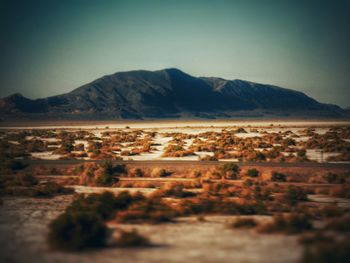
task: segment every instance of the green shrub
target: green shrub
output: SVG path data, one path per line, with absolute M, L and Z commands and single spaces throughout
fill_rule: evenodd
M 259 176 L 259 171 L 257 169 L 253 168 L 254 169 L 250 169 L 247 171 L 247 175 L 250 177 L 253 177 L 254 178 Z
M 61 147 L 63 151 L 70 153 L 70 152 L 74 150 L 74 144 L 73 146 L 72 142 L 66 141 L 64 142 L 63 142 Z
M 286 182 L 286 175 L 282 173 L 277 172 L 273 172 L 271 178 L 272 181 L 277 182 Z

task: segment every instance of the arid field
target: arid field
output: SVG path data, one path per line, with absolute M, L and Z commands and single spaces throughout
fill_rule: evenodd
M 325 262 L 330 258 L 337 262 L 349 262 L 350 253 L 350 122 L 262 121 L 224 121 L 188 122 L 150 122 L 57 124 L 0 127 L 1 174 L 0 183 L 0 262 L 250 262 L 279 262 L 302 263 Z

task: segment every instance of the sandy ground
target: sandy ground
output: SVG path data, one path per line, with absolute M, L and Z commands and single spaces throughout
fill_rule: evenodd
M 157 263 L 172 262 L 216 262 L 235 262 L 248 263 L 252 262 L 267 263 L 290 263 L 299 262 L 302 253 L 302 249 L 294 236 L 257 234 L 254 230 L 234 230 L 226 228 L 225 223 L 229 218 L 233 220 L 234 216 L 207 216 L 205 222 L 199 222 L 195 217 L 181 218 L 175 224 L 147 225 L 118 225 L 112 222 L 108 225 L 112 228 L 120 228 L 127 229 L 136 228 L 141 233 L 149 237 L 151 241 L 155 246 L 147 248 L 108 248 L 103 250 L 80 253 L 64 253 L 50 250 L 46 244 L 47 224 L 61 213 L 71 200 L 73 196 L 61 196 L 51 199 L 5 198 L 4 203 L 0 208 L 0 262 L 23 262 L 27 263 L 56 262 L 68 263 L 73 262 L 109 262 L 136 263 L 153 262 Z M 269 218 L 259 216 L 258 220 L 269 220 Z

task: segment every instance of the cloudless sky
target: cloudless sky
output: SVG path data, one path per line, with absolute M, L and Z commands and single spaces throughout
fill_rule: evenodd
M 6 96 L 15 92 L 19 92 L 31 98 L 45 97 L 67 92 L 104 75 L 138 69 L 155 70 L 172 67 L 178 68 L 194 76 L 213 76 L 231 79 L 242 79 L 276 85 L 301 91 L 322 102 L 337 104 L 344 107 L 350 106 L 350 0 L 317 1 L 253 0 L 232 1 L 152 0 L 114 0 L 51 0 L 39 1 L 0 0 L 0 96 Z

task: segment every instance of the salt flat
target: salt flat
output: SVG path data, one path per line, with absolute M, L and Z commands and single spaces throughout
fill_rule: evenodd
M 341 125 L 350 125 L 350 120 L 280 120 L 187 120 L 149 120 L 127 121 L 109 121 L 93 122 L 95 121 L 87 122 L 82 121 L 72 122 L 29 122 L 7 123 L 0 123 L 0 129 L 62 129 L 66 128 L 73 129 L 105 129 L 106 127 L 111 128 L 122 129 L 126 127 L 140 129 L 174 128 L 205 127 L 240 127 L 244 126 L 259 127 L 264 127 L 272 125 L 293 127 L 314 126 Z

